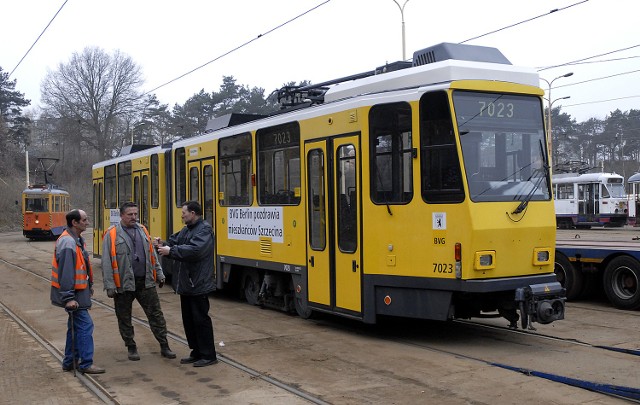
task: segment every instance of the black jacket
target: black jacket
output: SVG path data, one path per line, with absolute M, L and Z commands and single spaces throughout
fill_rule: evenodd
M 214 275 L 214 237 L 211 225 L 200 218 L 195 224 L 186 226 L 179 232 L 170 236 L 166 244 L 171 247 L 169 257 L 177 262 L 177 279 L 172 283 L 176 292 L 181 295 L 199 295 L 208 293 L 215 290 Z

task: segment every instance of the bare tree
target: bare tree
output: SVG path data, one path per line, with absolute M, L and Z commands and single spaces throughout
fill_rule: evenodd
M 128 122 L 127 117 L 135 115 L 142 110 L 140 93 L 139 89 L 143 82 L 141 71 L 131 58 L 116 50 L 111 56 L 98 47 L 87 47 L 81 54 L 74 53 L 68 63 L 59 65 L 57 71 L 47 73 L 42 85 L 42 102 L 49 114 L 78 124 L 78 130 L 68 133 L 76 147 L 86 146 L 96 151 L 102 159 L 110 158 L 122 145 L 128 134 L 123 130 L 122 122 Z

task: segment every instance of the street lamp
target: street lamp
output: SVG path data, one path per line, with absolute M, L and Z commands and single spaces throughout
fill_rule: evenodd
M 570 98 L 570 96 L 559 98 L 555 100 L 551 100 L 551 90 L 553 82 L 558 79 L 572 76 L 574 72 L 570 72 L 563 75 L 557 77 L 549 81 L 543 78 L 539 79 L 543 81 L 548 85 L 547 97 L 546 99 L 548 104 L 547 119 L 548 150 L 552 156 L 552 146 L 553 148 L 552 135 L 551 112 L 553 103 L 556 101 Z
M 549 140 L 548 138 L 549 144 L 549 150 L 553 155 L 553 151 L 551 150 L 553 143 L 553 137 L 551 129 L 552 129 L 551 122 L 551 111 L 552 107 L 555 102 L 560 100 L 569 99 L 570 97 L 571 96 L 566 96 L 554 100 L 549 104 L 548 123 L 548 132 Z M 557 160 L 557 147 L 556 150 L 556 159 L 554 160 Z
M 405 28 L 404 13 L 404 9 L 409 0 L 405 0 L 404 4 L 401 7 L 397 0 L 392 0 L 394 1 L 398 7 L 400 11 L 402 20 L 402 61 L 406 60 L 405 43 Z

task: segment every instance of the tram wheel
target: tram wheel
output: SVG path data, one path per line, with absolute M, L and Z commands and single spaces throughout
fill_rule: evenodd
M 639 286 L 640 274 L 640 262 L 628 256 L 621 256 L 612 260 L 606 267 L 603 278 L 605 294 L 612 304 L 618 308 L 629 310 L 640 308 L 640 290 Z
M 260 282 L 258 273 L 255 271 L 250 271 L 246 273 L 244 280 L 244 292 L 245 298 L 250 305 L 258 305 L 259 301 Z
M 312 315 L 313 311 L 308 307 L 308 301 L 304 296 L 300 297 L 298 295 L 295 291 L 295 284 L 292 279 L 290 286 L 290 289 L 293 294 L 294 299 L 294 304 L 295 310 L 298 316 L 304 319 L 309 319 Z
M 556 251 L 554 270 L 559 283 L 566 289 L 566 296 L 567 300 L 573 300 L 578 298 L 581 294 L 583 290 L 584 280 L 584 275 L 572 265 L 566 256 Z

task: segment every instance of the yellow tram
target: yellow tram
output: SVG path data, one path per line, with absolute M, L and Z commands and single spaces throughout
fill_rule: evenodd
M 536 71 L 513 66 L 497 49 L 465 45 L 442 44 L 414 53 L 413 64 L 395 63 L 364 74 L 315 86 L 284 88 L 279 98 L 294 106 L 267 117 L 247 116 L 222 117 L 210 122 L 211 130 L 202 135 L 94 164 L 94 254 L 100 255 L 102 235 L 111 222 L 119 220 L 117 207 L 130 199 L 141 206 L 141 219 L 152 235 L 164 238 L 181 228 L 181 202 L 195 199 L 203 205 L 204 219 L 212 224 L 216 234 L 216 282 L 218 289 L 239 287 L 249 302 L 294 311 L 306 318 L 315 311 L 328 312 L 374 324 L 379 315 L 441 320 L 502 315 L 515 327 L 520 318 L 523 328 L 533 322 L 548 323 L 564 317 L 564 292 L 554 275 L 555 220 L 541 95 Z M 221 119 L 236 125 L 219 125 Z M 171 263 L 163 263 L 170 274 Z

